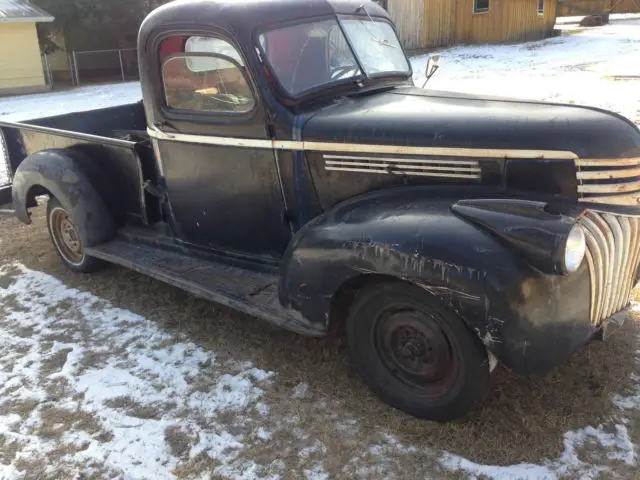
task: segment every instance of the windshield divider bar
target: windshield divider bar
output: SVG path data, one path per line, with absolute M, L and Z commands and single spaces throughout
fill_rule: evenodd
M 359 54 L 352 43 L 343 25 L 339 15 L 335 15 L 340 29 L 347 43 L 353 54 L 357 64 L 362 76 L 364 76 L 366 80 L 369 78 L 367 73 L 364 68 L 362 63 L 359 57 Z

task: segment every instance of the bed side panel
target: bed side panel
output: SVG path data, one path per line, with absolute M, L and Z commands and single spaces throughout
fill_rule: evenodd
M 146 122 L 143 104 L 139 102 L 134 104 L 123 105 L 82 112 L 76 112 L 55 116 L 24 121 L 23 123 L 79 133 L 83 133 L 107 137 L 116 138 L 115 132 L 119 130 L 146 130 Z
M 142 186 L 144 182 L 140 162 L 135 150 L 135 143 L 131 142 L 106 141 L 101 142 L 91 139 L 73 136 L 72 132 L 55 133 L 40 131 L 26 127 L 13 127 L 5 125 L 1 127 L 6 146 L 11 172 L 15 172 L 20 163 L 28 156 L 46 149 L 67 149 L 78 154 L 73 157 L 86 174 L 87 174 L 106 203 L 117 224 L 129 223 L 140 224 L 146 223 L 146 215 L 143 190 Z

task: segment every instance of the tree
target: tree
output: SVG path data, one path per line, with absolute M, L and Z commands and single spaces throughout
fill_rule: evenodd
M 139 26 L 146 15 L 155 8 L 169 0 L 33 0 L 29 0 L 54 16 L 56 21 L 51 25 L 45 25 L 41 30 L 43 38 L 53 42 L 56 34 L 60 32 L 66 33 L 70 28 L 78 26 L 98 32 L 109 32 L 115 43 L 114 48 L 130 47 L 134 44 Z
M 55 43 L 55 39 L 58 33 L 65 31 L 67 25 L 72 24 L 79 21 L 74 0 L 30 0 L 30 2 L 43 9 L 55 17 L 55 21 L 51 24 L 47 23 L 42 23 L 38 24 L 38 30 L 41 38 L 41 42 L 44 49 L 45 53 L 51 53 L 61 47 Z

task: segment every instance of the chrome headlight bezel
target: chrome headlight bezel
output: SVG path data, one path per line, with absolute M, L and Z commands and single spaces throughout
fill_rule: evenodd
M 562 255 L 562 269 L 565 274 L 571 274 L 577 272 L 580 268 L 586 256 L 587 245 L 586 241 L 586 237 L 582 226 L 577 223 L 573 225 L 566 238 Z

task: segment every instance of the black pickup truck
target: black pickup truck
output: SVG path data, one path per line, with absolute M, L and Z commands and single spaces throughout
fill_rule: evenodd
M 324 335 L 334 327 L 344 325 L 353 358 L 368 385 L 388 403 L 416 416 L 442 421 L 460 417 L 482 398 L 496 363 L 522 375 L 548 371 L 592 339 L 602 337 L 623 318 L 640 264 L 640 131 L 620 115 L 593 108 L 426 90 L 413 86 L 411 66 L 385 10 L 367 0 L 188 0 L 168 4 L 151 13 L 141 27 L 138 44 L 143 103 L 17 123 L 0 123 L 3 146 L 12 174 L 12 184 L 0 189 L 0 198 L 21 222 L 30 223 L 29 211 L 39 195 L 48 195 L 47 220 L 54 247 L 69 269 L 89 273 L 114 262 L 302 334 Z

